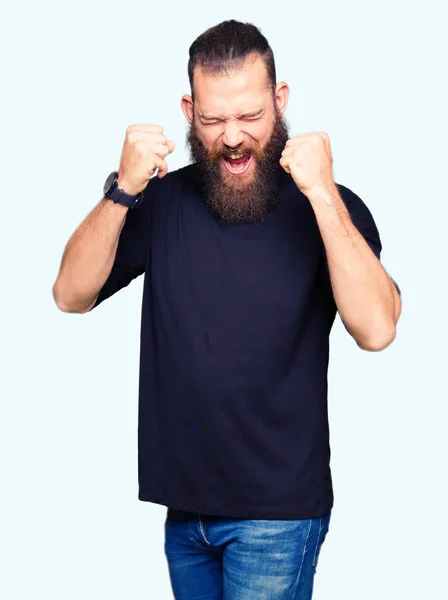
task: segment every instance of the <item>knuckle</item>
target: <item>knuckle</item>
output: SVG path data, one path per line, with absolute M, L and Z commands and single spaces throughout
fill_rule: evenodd
M 167 139 L 164 134 L 157 133 L 151 137 L 154 144 L 165 145 L 167 140 Z
M 150 153 L 151 158 L 156 164 L 160 164 L 161 159 L 159 155 L 152 149 L 151 148 Z
M 144 141 L 140 139 L 138 139 L 134 141 L 134 146 L 135 150 L 141 154 L 143 154 L 146 152 L 147 148 L 147 147 Z
M 155 155 L 159 157 L 163 157 L 165 155 L 164 151 L 164 147 L 160 144 L 156 143 L 150 146 L 151 152 Z
M 138 138 L 138 134 L 136 130 L 129 130 L 131 131 L 127 132 L 127 138 L 130 142 L 134 142 Z

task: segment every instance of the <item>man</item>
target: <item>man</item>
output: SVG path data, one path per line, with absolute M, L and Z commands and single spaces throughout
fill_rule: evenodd
M 103 198 L 68 241 L 53 292 L 59 309 L 84 314 L 144 273 L 141 338 L 138 445 L 139 500 L 166 505 L 165 550 L 175 599 L 311 599 L 319 552 L 328 531 L 333 500 L 327 407 L 327 378 L 329 334 L 338 310 L 347 330 L 362 350 L 379 351 L 393 342 L 401 309 L 399 289 L 380 263 L 381 240 L 370 210 L 354 192 L 333 180 L 330 142 L 327 133 L 303 133 L 290 138 L 284 117 L 289 95 L 287 83 L 276 83 L 274 57 L 267 41 L 256 26 L 228 20 L 206 31 L 191 45 L 188 69 L 192 95 L 183 95 L 181 107 L 190 125 L 188 137 L 192 163 L 169 174 L 165 157 L 175 149 L 158 125 L 135 125 L 128 127 L 118 172 L 107 178 Z

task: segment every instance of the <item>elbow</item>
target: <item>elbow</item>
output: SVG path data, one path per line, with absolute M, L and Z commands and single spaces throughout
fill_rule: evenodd
M 56 282 L 53 286 L 52 291 L 52 295 L 57 308 L 63 312 L 70 312 L 67 306 L 64 302 L 61 297 L 61 294 Z
M 54 289 L 53 290 L 53 297 L 56 305 L 59 310 L 66 313 L 75 313 L 80 311 L 75 310 L 73 307 L 68 304 L 65 303 L 60 297 L 55 294 Z
M 396 337 L 396 328 L 395 323 L 386 327 L 378 328 L 369 335 L 361 338 L 354 338 L 359 348 L 366 351 L 374 352 L 378 352 L 383 350 L 389 346 L 393 342 Z
M 52 289 L 53 298 L 58 309 L 65 313 L 80 314 L 88 312 L 93 304 L 91 302 L 88 306 L 80 308 L 80 305 L 66 302 L 61 292 L 56 283 L 55 283 Z
M 395 293 L 393 316 L 390 311 L 377 311 L 371 318 L 367 324 L 365 318 L 362 326 L 360 325 L 355 334 L 352 329 L 352 336 L 360 349 L 372 352 L 378 352 L 383 350 L 389 346 L 395 340 L 397 332 L 397 323 L 401 313 L 401 297 L 396 290 Z M 350 331 L 346 324 L 346 328 Z

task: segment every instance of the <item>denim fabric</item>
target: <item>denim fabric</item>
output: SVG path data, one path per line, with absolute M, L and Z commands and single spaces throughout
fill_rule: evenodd
M 183 511 L 168 509 L 165 524 L 165 538 L 164 549 L 168 564 L 170 580 L 175 600 L 311 600 L 314 578 L 322 545 L 329 529 L 331 512 L 316 518 L 293 520 L 240 519 L 205 515 Z

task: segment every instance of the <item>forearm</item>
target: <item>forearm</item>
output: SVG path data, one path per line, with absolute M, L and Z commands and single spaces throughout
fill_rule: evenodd
M 113 266 L 121 230 L 124 224 L 128 208 L 114 202 L 104 197 L 84 220 L 70 238 L 64 251 L 58 276 L 53 287 L 53 296 L 58 307 L 65 312 L 85 312 L 90 308 L 108 277 Z
M 379 350 L 389 345 L 395 336 L 396 323 L 401 309 L 401 302 L 392 280 L 352 222 L 349 213 L 336 188 L 317 192 L 310 198 L 325 246 L 333 293 L 341 319 L 360 347 L 370 350 Z

